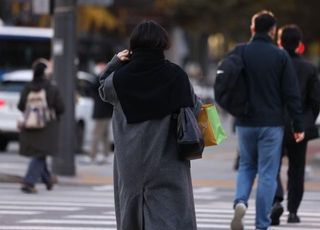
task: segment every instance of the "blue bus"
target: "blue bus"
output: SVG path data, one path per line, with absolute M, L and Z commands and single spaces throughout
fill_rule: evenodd
M 22 27 L 0 26 L 0 80 L 2 79 L 2 75 L 6 72 L 11 71 L 22 69 L 30 69 L 33 61 L 36 59 L 41 57 L 49 59 L 51 54 L 51 42 L 53 35 L 53 29 L 49 28 L 40 28 Z

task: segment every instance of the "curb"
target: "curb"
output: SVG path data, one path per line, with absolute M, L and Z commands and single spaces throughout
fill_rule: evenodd
M 21 176 L 6 174 L 1 174 L 0 172 L 0 182 L 5 183 L 21 183 L 23 178 Z
M 113 177 L 71 177 L 57 176 L 56 181 L 55 183 L 61 185 L 83 186 L 87 185 L 90 186 L 95 186 L 111 184 L 113 183 L 112 178 Z M 14 175 L 10 174 L 0 173 L 0 183 L 22 183 L 23 179 L 23 177 L 18 175 Z

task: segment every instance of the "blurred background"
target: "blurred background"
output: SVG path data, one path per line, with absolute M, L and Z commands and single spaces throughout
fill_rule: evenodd
M 304 41 L 306 46 L 305 55 L 312 59 L 315 64 L 320 64 L 320 30 L 319 17 L 320 2 L 316 0 L 286 0 L 280 1 L 272 0 L 148 0 L 77 0 L 76 5 L 77 56 L 79 60 L 78 66 L 79 70 L 92 71 L 95 62 L 102 60 L 108 61 L 116 51 L 128 47 L 127 41 L 134 26 L 144 19 L 153 19 L 159 22 L 172 34 L 173 46 L 167 55 L 169 59 L 184 67 L 191 66 L 188 70 L 198 76 L 198 80 L 212 82 L 214 77 L 212 70 L 217 62 L 235 43 L 247 41 L 250 37 L 249 29 L 251 16 L 256 12 L 263 9 L 271 10 L 277 17 L 279 26 L 289 23 L 296 23 L 301 27 L 304 33 Z M 0 10 L 1 26 L 15 26 L 51 28 L 53 23 L 52 17 L 54 6 L 54 0 L 0 0 Z M 12 67 L 2 59 L 8 59 L 8 55 L 17 55 L 6 52 L 6 56 L 1 54 L 0 69 Z M 38 55 L 44 55 L 48 58 L 50 53 L 44 44 L 40 54 L 34 54 L 33 59 Z M 14 65 L 29 66 L 32 60 L 25 60 L 27 63 L 17 63 Z M 3 43 L 1 43 L 1 51 L 3 51 Z
M 84 143 L 90 141 L 90 123 L 92 107 L 92 100 L 90 96 L 90 88 L 97 73 L 97 67 L 99 63 L 106 63 L 117 52 L 128 47 L 128 39 L 134 26 L 144 19 L 152 19 L 157 21 L 169 31 L 172 39 L 172 47 L 166 54 L 167 58 L 183 67 L 188 73 L 197 94 L 206 102 L 213 102 L 213 84 L 215 77 L 216 65 L 221 59 L 236 43 L 248 41 L 250 37 L 250 21 L 253 14 L 264 9 L 271 10 L 278 19 L 278 26 L 290 23 L 294 23 L 300 26 L 304 32 L 305 56 L 319 67 L 320 63 L 320 18 L 319 13 L 320 1 L 312 0 L 163 0 L 68 0 L 66 7 L 72 6 L 75 22 L 69 25 L 69 20 L 65 20 L 64 38 L 70 37 L 72 46 L 74 46 L 75 60 L 74 59 L 76 80 L 75 87 L 69 88 L 78 92 L 75 100 L 77 152 L 83 151 Z M 56 39 L 55 30 L 58 23 L 55 11 L 59 2 L 59 13 L 63 12 L 64 8 L 63 1 L 55 0 L 0 0 L 0 150 L 5 151 L 10 141 L 17 140 L 16 120 L 19 116 L 16 107 L 17 96 L 24 85 L 31 77 L 31 65 L 34 60 L 40 57 L 52 59 L 53 55 L 62 55 L 64 46 Z M 17 94 L 8 96 L 7 92 L 13 92 Z M 63 80 L 59 79 L 57 83 L 63 84 Z M 72 102 L 66 102 L 67 106 L 71 106 Z

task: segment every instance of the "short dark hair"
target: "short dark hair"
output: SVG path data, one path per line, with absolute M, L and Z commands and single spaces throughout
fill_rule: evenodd
M 303 37 L 301 29 L 296 25 L 294 24 L 290 24 L 292 25 L 286 25 L 279 29 L 278 33 L 279 39 L 280 37 L 281 45 L 287 50 L 293 51 L 300 45 L 298 44 L 302 41 L 302 37 Z
M 170 41 L 168 33 L 163 27 L 154 21 L 150 20 L 146 20 L 138 24 L 134 29 L 131 35 L 130 40 L 130 49 L 132 50 L 140 48 L 151 49 L 155 49 L 164 50 L 169 49 L 170 45 Z
M 268 33 L 271 29 L 273 27 L 276 25 L 276 19 L 272 12 L 264 10 L 255 14 L 252 18 L 252 24 L 254 27 L 256 33 Z
M 43 58 L 38 58 L 40 59 L 35 60 L 32 65 L 33 73 L 33 80 L 31 81 L 37 82 L 43 80 L 45 76 L 45 71 L 48 66 L 48 62 L 47 60 Z

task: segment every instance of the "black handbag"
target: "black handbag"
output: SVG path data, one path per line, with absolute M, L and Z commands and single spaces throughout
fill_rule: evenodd
M 179 113 L 177 115 L 177 138 L 178 150 L 180 155 L 183 159 L 190 160 L 202 158 L 202 154 L 204 149 L 204 139 L 200 129 L 196 118 L 191 108 L 187 107 L 185 108 L 181 108 Z

